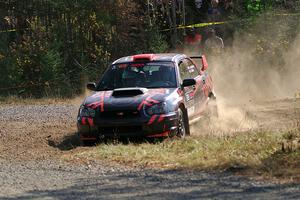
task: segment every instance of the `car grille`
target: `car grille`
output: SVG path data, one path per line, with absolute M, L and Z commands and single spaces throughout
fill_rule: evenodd
M 103 118 L 111 118 L 115 119 L 118 118 L 116 119 L 125 118 L 135 118 L 140 116 L 140 115 L 139 111 L 135 110 L 122 110 L 124 111 L 120 110 L 122 111 L 107 111 L 100 113 L 100 117 Z

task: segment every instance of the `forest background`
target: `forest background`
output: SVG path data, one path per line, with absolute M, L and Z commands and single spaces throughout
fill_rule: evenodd
M 242 33 L 246 33 L 256 41 L 256 50 L 250 53 L 270 59 L 279 63 L 284 61 L 283 55 L 275 53 L 290 48 L 299 31 L 300 0 L 205 0 L 201 1 L 185 0 L 80 0 L 0 0 L 0 96 L 7 96 L 14 95 L 22 97 L 72 97 L 85 91 L 83 85 L 88 81 L 98 81 L 102 73 L 113 60 L 123 56 L 140 53 L 155 53 L 172 51 L 182 45 L 187 31 L 179 26 L 185 26 L 216 21 L 227 22 L 221 25 L 205 26 L 195 29 L 205 37 L 208 28 L 215 28 L 218 35 L 222 37 L 227 49 L 231 46 L 236 35 Z M 278 29 L 275 35 L 265 35 L 273 26 L 275 21 Z M 257 28 L 257 20 L 264 19 L 261 24 L 262 30 L 253 30 L 254 24 Z M 276 43 L 272 42 L 276 36 Z

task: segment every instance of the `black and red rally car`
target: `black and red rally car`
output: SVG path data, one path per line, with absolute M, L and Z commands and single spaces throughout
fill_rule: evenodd
M 136 137 L 149 137 L 151 138 L 173 136 L 184 137 L 190 134 L 189 125 L 189 121 L 200 116 L 207 106 L 209 100 L 214 97 L 212 79 L 206 71 L 208 67 L 205 56 L 193 57 L 188 57 L 183 54 L 139 54 L 118 59 L 109 67 L 98 84 L 94 83 L 88 83 L 87 88 L 94 91 L 92 95 L 87 97 L 84 101 L 79 110 L 77 122 L 79 136 L 83 142 L 88 142 L 95 141 L 103 136 Z M 200 58 L 202 67 L 197 67 L 194 58 Z

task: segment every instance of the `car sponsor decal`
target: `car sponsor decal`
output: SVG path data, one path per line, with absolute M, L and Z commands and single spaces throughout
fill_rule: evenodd
M 169 89 L 164 88 L 161 88 L 157 89 L 149 90 L 149 92 L 148 93 L 152 95 L 155 94 L 153 95 L 158 94 L 160 94 L 158 93 L 163 94 L 169 94 L 170 90 L 169 92 Z

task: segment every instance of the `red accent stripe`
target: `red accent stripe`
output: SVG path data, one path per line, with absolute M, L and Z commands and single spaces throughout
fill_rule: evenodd
M 82 122 L 83 125 L 86 125 L 87 124 L 86 119 L 87 118 L 83 117 L 81 122 Z
M 148 123 L 148 125 L 154 124 L 153 123 L 155 120 L 157 116 L 158 115 L 153 115 L 150 119 Z
M 150 97 L 147 97 L 146 99 L 142 101 L 138 107 L 138 110 L 141 110 L 144 105 L 151 106 L 154 104 L 158 104 L 160 102 L 156 100 L 155 100 Z
M 149 101 L 155 104 L 159 103 L 160 102 L 149 97 L 148 101 Z
M 94 126 L 94 123 L 93 118 L 88 118 L 88 122 L 90 126 Z
M 103 112 L 104 112 L 104 99 L 105 93 L 104 91 L 101 95 L 100 100 L 100 111 Z
M 170 131 L 167 131 L 162 133 L 146 136 L 149 137 L 167 137 L 169 135 Z
M 158 122 L 162 122 L 164 120 L 165 116 L 163 113 L 162 116 L 161 114 L 158 120 Z
M 142 101 L 138 107 L 139 112 L 142 108 L 144 104 L 145 101 L 146 100 Z

